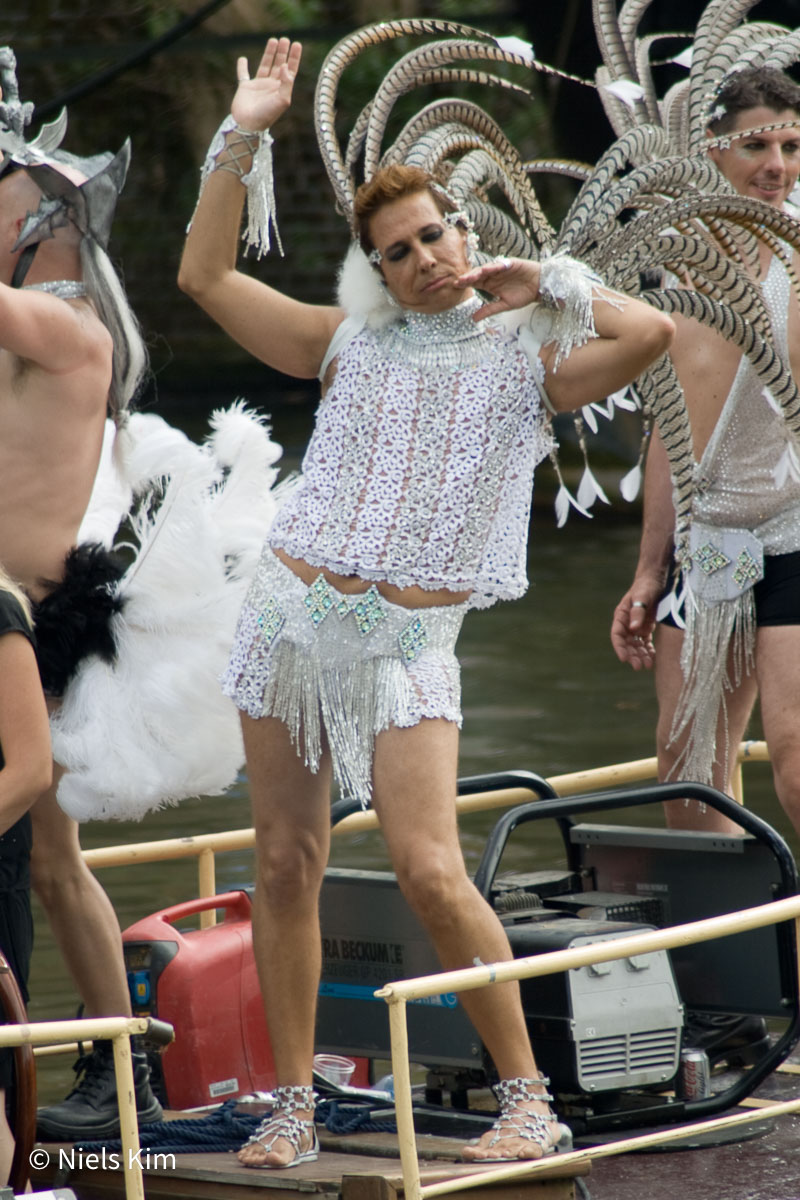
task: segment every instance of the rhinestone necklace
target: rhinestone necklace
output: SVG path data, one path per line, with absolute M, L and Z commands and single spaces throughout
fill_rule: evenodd
M 382 348 L 389 357 L 400 359 L 411 366 L 431 371 L 451 371 L 474 365 L 485 359 L 495 339 L 483 323 L 475 323 L 471 316 L 484 303 L 477 297 L 473 297 L 452 308 L 440 313 L 428 314 L 411 311 L 404 312 L 403 317 L 378 333 Z
M 72 299 L 84 297 L 87 293 L 85 285 L 81 281 L 69 280 L 54 280 L 26 286 L 21 290 L 35 290 L 55 295 L 59 298 L 66 299 Z

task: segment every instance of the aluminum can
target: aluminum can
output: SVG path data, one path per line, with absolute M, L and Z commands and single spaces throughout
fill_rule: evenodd
M 700 1099 L 710 1095 L 710 1065 L 708 1056 L 703 1050 L 688 1049 L 681 1051 L 678 1084 L 678 1094 L 680 1099 L 691 1100 Z

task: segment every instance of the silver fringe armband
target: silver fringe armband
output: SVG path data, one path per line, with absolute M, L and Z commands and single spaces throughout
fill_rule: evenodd
M 268 130 L 259 132 L 242 129 L 232 116 L 227 115 L 212 139 L 202 168 L 198 204 L 211 173 L 218 170 L 225 170 L 235 174 L 247 189 L 247 221 L 242 237 L 248 249 L 254 247 L 259 259 L 270 250 L 270 224 L 274 232 L 279 252 L 284 254 L 276 221 L 272 153 L 273 140 Z
M 572 350 L 597 337 L 593 314 L 593 301 L 597 296 L 596 287 L 603 284 L 601 278 L 583 263 L 563 253 L 557 253 L 541 259 L 539 294 L 543 306 L 548 310 L 549 326 L 545 340 L 555 342 L 556 350 L 553 372 L 568 357 Z M 607 297 L 602 297 L 610 303 L 616 303 Z

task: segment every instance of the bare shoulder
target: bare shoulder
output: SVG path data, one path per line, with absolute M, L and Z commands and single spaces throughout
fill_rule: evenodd
M 15 290 L 0 284 L 0 347 L 25 369 L 63 374 L 97 369 L 104 363 L 110 363 L 112 351 L 111 337 L 88 298 L 65 299 L 34 289 Z
M 105 360 L 110 360 L 113 350 L 113 339 L 109 330 L 99 317 L 92 304 L 87 298 L 77 301 L 66 301 L 68 308 L 74 313 L 80 333 L 85 342 L 87 351 L 93 356 Z

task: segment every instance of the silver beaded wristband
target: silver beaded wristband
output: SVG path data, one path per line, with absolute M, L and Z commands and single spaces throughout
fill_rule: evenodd
M 241 128 L 230 114 L 225 117 L 212 139 L 202 167 L 198 205 L 210 175 L 217 170 L 226 170 L 240 178 L 247 191 L 247 221 L 242 236 L 248 249 L 253 247 L 259 259 L 270 250 L 270 224 L 274 232 L 279 252 L 284 254 L 276 221 L 272 152 L 273 140 L 268 130 L 251 131 Z M 245 169 L 244 163 L 250 159 L 249 171 Z M 230 134 L 237 134 L 237 138 L 229 138 Z

